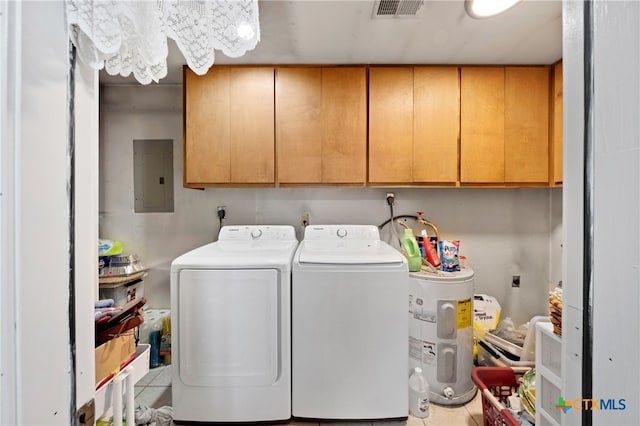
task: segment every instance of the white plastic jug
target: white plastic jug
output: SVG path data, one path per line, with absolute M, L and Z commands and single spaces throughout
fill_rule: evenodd
M 415 367 L 409 378 L 408 385 L 409 383 L 409 411 L 410 415 L 420 418 L 425 418 L 429 416 L 429 391 L 430 393 L 429 385 L 426 379 L 423 375 L 421 367 Z

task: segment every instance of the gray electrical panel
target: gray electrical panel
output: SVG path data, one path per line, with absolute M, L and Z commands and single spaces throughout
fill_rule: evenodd
M 174 212 L 173 167 L 173 140 L 134 140 L 134 181 L 135 213 L 159 212 Z

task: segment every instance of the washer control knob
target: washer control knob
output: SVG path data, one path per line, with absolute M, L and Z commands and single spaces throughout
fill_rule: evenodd
M 343 228 L 338 228 L 340 229 L 337 229 L 336 233 L 339 238 L 343 238 L 347 236 L 347 230 Z
M 251 234 L 250 234 L 253 239 L 257 239 L 261 237 L 262 235 L 262 230 L 260 229 L 255 229 L 251 231 Z

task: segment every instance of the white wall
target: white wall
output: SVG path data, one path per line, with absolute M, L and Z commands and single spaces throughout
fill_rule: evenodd
M 2 406 L 1 424 L 42 425 L 67 425 L 71 423 L 71 397 L 69 327 L 69 242 L 67 183 L 67 35 L 65 29 L 64 2 L 59 1 L 41 2 L 7 2 L 9 30 L 8 35 L 7 87 L 10 92 L 6 111 L 8 128 L 2 132 L 3 160 L 3 232 L 3 264 L 2 287 L 3 321 Z M 8 347 L 4 347 L 8 335 L 12 341 Z
M 565 244 L 569 253 L 564 264 L 564 279 L 562 391 L 565 400 L 582 397 L 582 376 L 592 378 L 592 398 L 615 401 L 615 409 L 593 410 L 593 424 L 640 425 L 640 383 L 637 365 L 640 336 L 637 325 L 640 321 L 640 173 L 640 128 L 637 123 L 640 109 L 640 2 L 597 0 L 591 3 L 563 2 L 564 99 L 565 219 Z M 586 183 L 593 208 L 591 220 L 587 225 L 593 237 L 591 244 L 592 259 L 583 260 L 584 239 L 583 212 L 591 207 L 583 195 L 584 178 L 585 130 L 594 155 L 588 165 L 592 170 L 591 181 Z M 583 306 L 591 308 L 592 331 L 589 349 L 593 362 L 582 371 Z M 591 29 L 593 36 L 593 49 L 590 57 L 593 62 L 593 86 L 582 78 L 591 65 L 584 55 L 586 39 L 584 9 L 592 5 Z M 563 424 L 578 424 L 585 413 L 570 409 L 563 418 Z M 583 292 L 583 274 L 589 271 L 584 265 L 591 266 L 590 295 Z M 585 110 L 585 92 L 591 93 L 592 111 Z M 592 120 L 584 129 L 590 112 Z M 619 402 L 626 399 L 625 407 Z
M 95 264 L 97 253 L 98 119 L 97 74 L 79 65 L 75 87 L 78 102 L 76 120 L 76 177 L 79 184 L 76 195 L 75 279 L 76 305 L 76 347 L 71 348 L 69 256 L 70 241 L 68 180 L 70 176 L 68 151 L 69 129 L 68 108 L 68 44 L 64 1 L 2 2 L 2 32 L 3 60 L 0 72 L 2 125 L 0 129 L 2 156 L 1 225 L 2 355 L 0 382 L 0 424 L 43 425 L 66 425 L 74 423 L 75 413 L 71 409 L 92 399 L 95 395 L 93 319 L 93 303 L 96 283 Z M 76 384 L 74 396 L 71 355 L 76 357 Z
M 583 233 L 584 223 L 583 219 L 584 203 L 583 191 L 584 121 L 584 82 L 583 78 L 584 34 L 583 10 L 585 3 L 577 1 L 564 1 L 563 6 L 563 197 L 563 234 L 564 248 L 567 255 L 563 257 L 562 366 L 562 395 L 569 401 L 582 395 L 582 343 L 583 325 L 582 321 L 583 309 L 582 284 L 583 280 Z M 563 424 L 572 425 L 581 423 L 581 411 L 569 410 L 563 417 Z
M 300 215 L 306 211 L 311 212 L 311 223 L 347 223 L 380 224 L 388 218 L 389 211 L 384 200 L 387 189 L 362 188 L 241 188 L 195 190 L 182 188 L 182 122 L 181 86 L 106 86 L 102 88 L 100 128 L 100 236 L 124 242 L 126 253 L 137 253 L 152 270 L 145 282 L 145 294 L 151 308 L 169 307 L 169 265 L 174 258 L 188 250 L 214 240 L 218 230 L 216 206 L 227 205 L 227 224 L 290 224 L 296 226 L 301 238 Z M 442 239 L 461 239 L 461 250 L 476 273 L 476 292 L 494 295 L 502 303 L 504 313 L 519 323 L 548 312 L 548 291 L 560 278 L 560 253 L 558 236 L 561 220 L 561 189 L 532 188 L 522 189 L 451 188 L 435 189 L 394 189 L 396 196 L 395 214 L 414 214 L 419 209 L 439 227 Z M 175 213 L 134 214 L 133 179 L 133 139 L 174 139 Z M 511 289 L 511 278 L 513 274 L 521 275 L 521 289 Z
M 640 347 L 640 332 L 637 327 L 640 321 L 640 191 L 640 84 L 640 3 L 636 1 L 610 1 L 594 0 L 593 28 L 596 38 L 594 44 L 594 150 L 593 283 L 592 297 L 593 329 L 593 397 L 605 399 L 626 399 L 626 410 L 600 410 L 593 413 L 593 424 L 640 425 L 640 375 L 637 364 Z
M 549 261 L 550 269 L 550 284 L 554 287 L 561 283 L 562 279 L 562 262 L 564 251 L 562 218 L 563 216 L 563 205 L 562 196 L 563 192 L 562 188 L 555 188 L 550 191 L 550 232 L 551 230 L 550 241 Z
M 0 195 L 0 301 L 0 367 L 0 424 L 15 424 L 17 415 L 16 392 L 16 332 L 13 324 L 15 319 L 14 236 L 14 217 L 12 207 L 14 203 L 13 176 L 13 154 L 16 141 L 13 133 L 16 102 L 15 92 L 10 88 L 15 85 L 16 73 L 16 50 L 9 50 L 9 46 L 15 46 L 16 25 L 10 25 L 9 22 L 17 22 L 15 3 L 0 2 Z
M 95 353 L 94 349 L 95 327 L 90 319 L 94 317 L 94 303 L 97 291 L 96 259 L 98 255 L 98 141 L 99 99 L 98 72 L 88 67 L 78 59 L 76 63 L 75 82 L 75 245 L 75 264 L 76 364 L 76 399 L 78 408 L 95 397 Z

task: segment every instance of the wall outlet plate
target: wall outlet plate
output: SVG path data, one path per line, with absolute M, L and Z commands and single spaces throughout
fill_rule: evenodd
M 513 275 L 512 280 L 512 287 L 515 288 L 520 288 L 520 275 Z
M 306 227 L 307 226 L 310 224 L 310 213 L 308 212 L 304 212 L 301 216 L 301 222 L 302 226 Z
M 226 216 L 226 206 L 218 206 L 217 209 L 218 216 L 220 219 L 224 219 Z
M 385 200 L 387 205 L 393 205 L 395 201 L 395 193 L 393 192 L 387 192 L 386 195 Z

